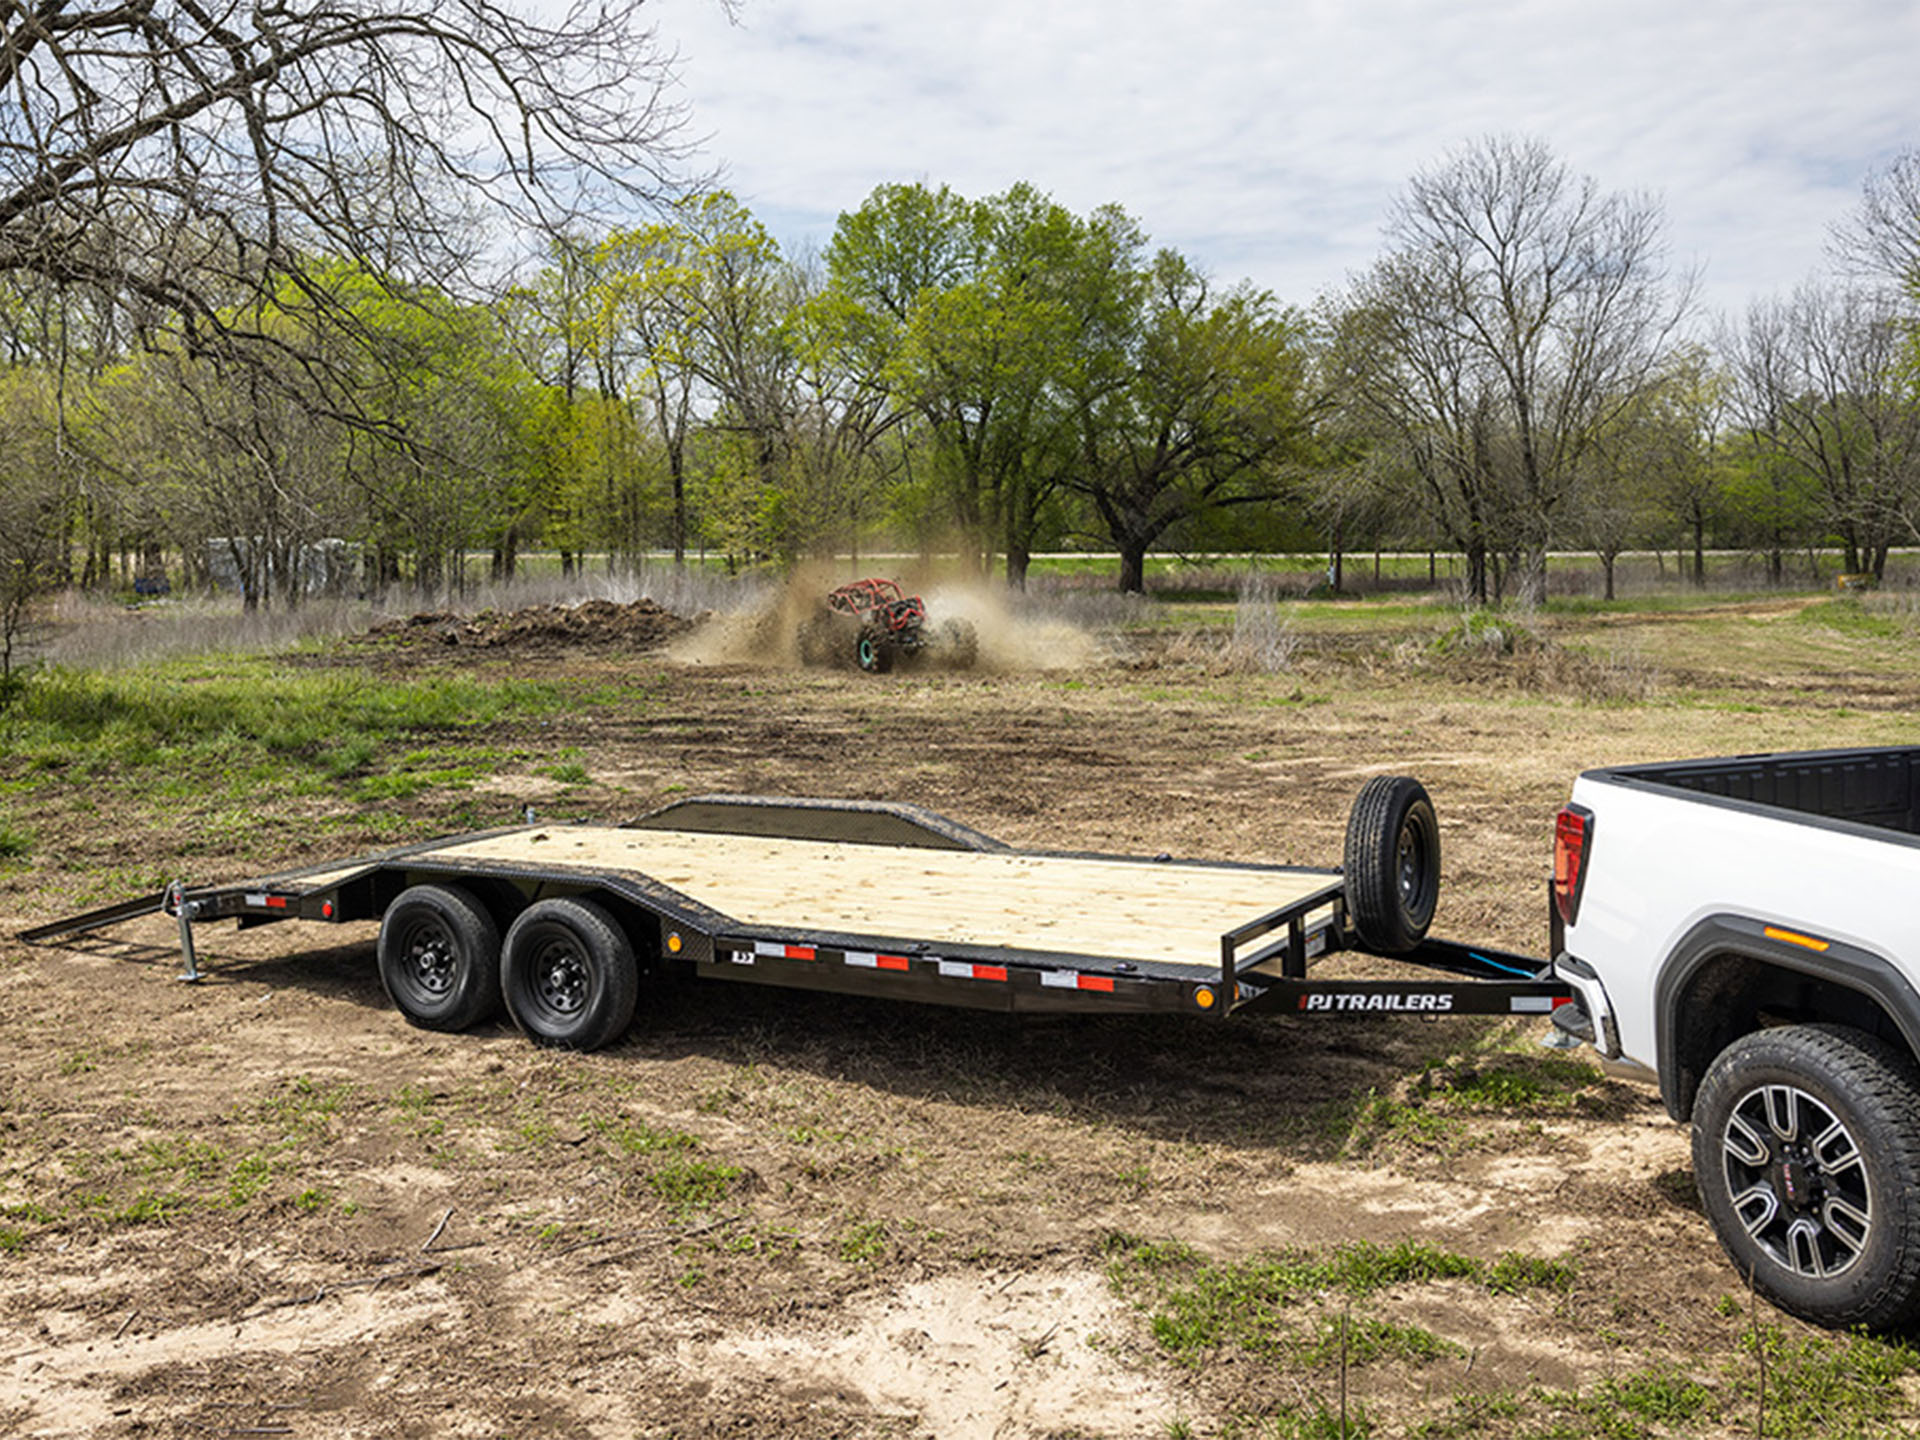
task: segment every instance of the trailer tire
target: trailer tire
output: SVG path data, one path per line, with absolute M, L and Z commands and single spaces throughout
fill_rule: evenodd
M 506 934 L 502 962 L 502 989 L 509 1014 L 522 1032 L 538 1045 L 585 1051 L 599 1048 L 620 1036 L 631 1022 L 637 1004 L 639 980 L 636 957 L 628 936 L 603 905 L 585 898 L 552 898 L 536 902 L 520 914 Z
M 377 950 L 378 966 L 383 986 L 399 1012 L 411 1023 L 425 1029 L 449 1032 L 463 1031 L 496 1015 L 501 1007 L 500 965 L 501 939 L 496 921 L 472 894 L 459 887 L 424 884 L 407 888 L 388 906 L 383 916 Z
M 1733 1042 L 1710 1064 L 1696 1098 L 1691 1124 L 1695 1180 L 1714 1232 L 1744 1281 L 1781 1309 L 1819 1325 L 1887 1328 L 1920 1314 L 1920 1074 L 1903 1050 L 1864 1032 L 1841 1026 L 1790 1025 L 1753 1032 Z
M 1343 869 L 1349 919 L 1365 947 L 1381 954 L 1401 954 L 1416 948 L 1425 937 L 1436 909 L 1440 881 L 1441 849 L 1437 820 L 1430 798 L 1419 780 L 1403 776 L 1376 776 L 1363 787 L 1351 808 L 1344 846 Z

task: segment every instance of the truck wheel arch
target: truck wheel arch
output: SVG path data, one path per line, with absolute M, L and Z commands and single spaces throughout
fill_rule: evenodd
M 1814 1001 L 1795 1006 L 1794 1020 L 1830 1020 L 1882 1035 L 1920 1061 L 1920 993 L 1889 957 L 1842 941 L 1825 941 L 1821 950 L 1770 935 L 1771 923 L 1745 915 L 1717 914 L 1699 921 L 1684 935 L 1661 966 L 1655 986 L 1656 1050 L 1661 1095 L 1671 1117 L 1687 1124 L 1703 1076 L 1718 1053 L 1742 1035 L 1763 1027 L 1760 1015 L 1773 1012 L 1767 1002 L 1804 994 L 1809 982 L 1823 987 Z

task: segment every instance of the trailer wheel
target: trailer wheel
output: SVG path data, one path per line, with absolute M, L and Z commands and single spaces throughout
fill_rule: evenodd
M 1382 954 L 1398 954 L 1414 949 L 1425 937 L 1437 904 L 1441 866 L 1441 845 L 1434 809 L 1422 784 L 1411 777 L 1376 776 L 1364 786 L 1352 805 L 1345 840 L 1343 869 L 1349 917 L 1364 946 Z
M 857 641 L 856 656 L 859 666 L 863 671 L 875 674 L 886 673 L 893 668 L 895 657 L 895 648 L 891 640 L 884 636 L 868 632 L 861 635 Z
M 1794 1025 L 1753 1032 L 1734 1042 L 1710 1064 L 1694 1103 L 1692 1138 L 1695 1179 L 1715 1233 L 1743 1279 L 1780 1308 L 1809 1321 L 1830 1326 L 1890 1327 L 1920 1313 L 1920 1074 L 1902 1050 L 1863 1032 L 1839 1026 Z
M 383 985 L 396 1007 L 410 1023 L 426 1029 L 451 1032 L 465 1030 L 497 1014 L 500 1006 L 500 933 L 491 915 L 470 892 L 452 886 L 418 885 L 407 889 L 388 906 L 382 920 L 376 956 Z
M 632 1020 L 638 997 L 638 966 L 630 940 L 611 914 L 595 901 L 577 898 L 552 898 L 533 903 L 516 919 L 506 935 L 502 964 L 502 987 L 507 1008 L 516 1025 L 538 1045 L 578 1050 L 595 1050 L 621 1035 Z

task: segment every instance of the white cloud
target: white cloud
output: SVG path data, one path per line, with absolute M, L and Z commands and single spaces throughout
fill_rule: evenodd
M 1851 206 L 1867 169 L 1920 140 L 1913 67 L 1920 54 L 1920 9 L 1902 0 L 1833 0 L 1819 7 L 1773 0 L 1616 0 L 1612 4 L 1539 0 L 1354 0 L 1350 3 L 1145 3 L 1141 0 L 978 0 L 970 6 L 921 6 L 890 0 L 746 0 L 734 27 L 712 0 L 661 0 L 655 16 L 663 38 L 679 45 L 694 122 L 738 193 L 784 242 L 825 241 L 835 217 L 883 182 L 922 179 L 981 196 L 1026 179 L 1077 210 L 1114 200 L 1139 217 L 1157 243 L 1175 245 L 1227 280 L 1247 275 L 1293 303 L 1307 303 L 1373 258 L 1389 200 L 1411 174 L 1461 142 L 1495 131 L 1537 136 L 1606 188 L 1648 190 L 1664 200 L 1677 261 L 1704 263 L 1708 300 L 1727 308 L 1796 282 L 1821 261 L 1826 228 Z

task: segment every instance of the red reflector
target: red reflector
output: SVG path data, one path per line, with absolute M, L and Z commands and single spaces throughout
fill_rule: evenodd
M 333 918 L 335 912 L 333 902 L 328 901 L 323 903 L 322 909 L 323 917 L 329 919 Z
M 790 945 L 785 946 L 785 958 L 796 960 L 804 960 L 811 961 L 816 959 L 816 953 L 813 947 Z
M 1592 814 L 1582 807 L 1569 805 L 1558 812 L 1555 827 L 1552 889 L 1556 908 L 1563 923 L 1572 925 L 1577 918 L 1586 858 L 1591 836 Z
M 885 970 L 900 971 L 906 971 L 910 969 L 910 960 L 906 957 L 882 954 L 875 957 L 875 961 L 877 968 Z
M 973 978 L 980 980 L 986 980 L 1003 982 L 1007 981 L 1007 970 L 1003 967 L 980 965 L 974 965 L 973 970 Z
M 288 904 L 287 898 L 283 896 L 271 895 L 265 899 L 266 906 L 270 908 L 285 909 Z
M 1078 988 L 1085 990 L 1112 992 L 1114 988 L 1114 981 L 1108 977 L 1082 974 L 1078 978 Z

